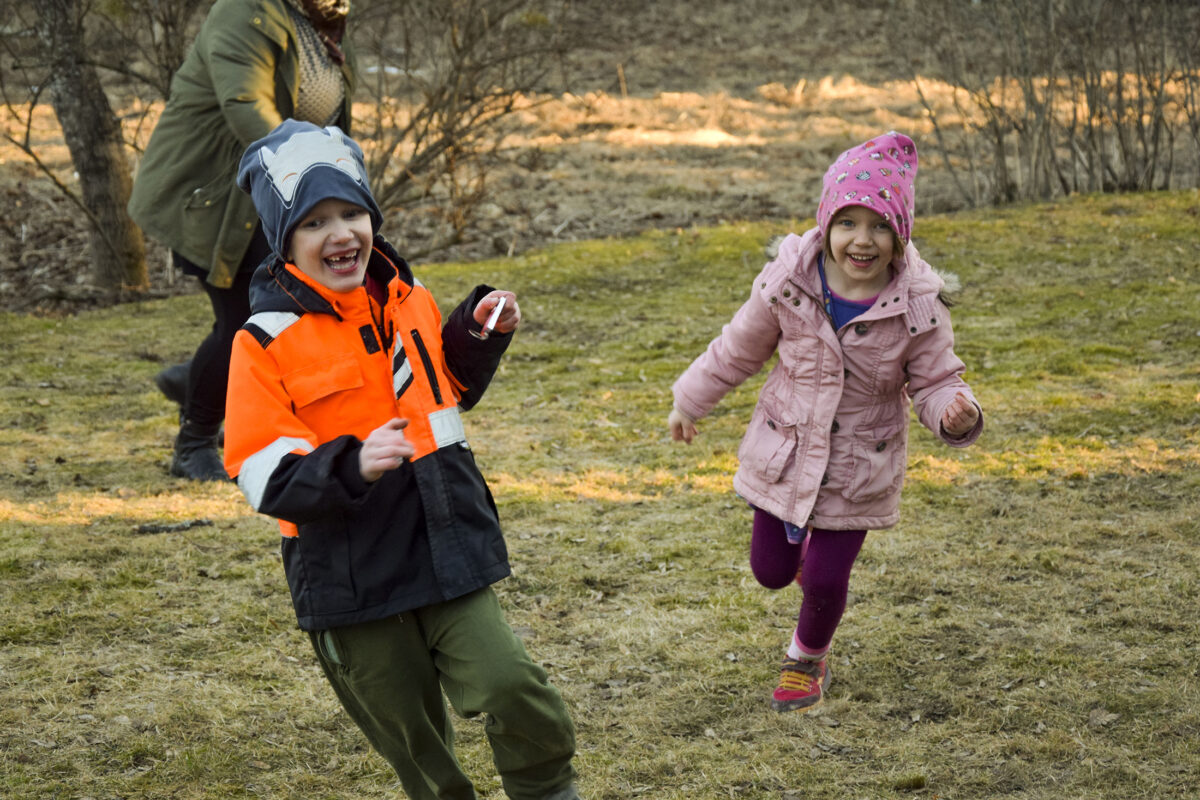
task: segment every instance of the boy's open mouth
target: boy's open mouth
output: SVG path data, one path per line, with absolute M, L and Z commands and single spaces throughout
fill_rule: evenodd
M 338 272 L 346 272 L 351 271 L 357 267 L 359 250 L 354 250 L 348 252 L 324 258 L 324 262 L 331 271 Z

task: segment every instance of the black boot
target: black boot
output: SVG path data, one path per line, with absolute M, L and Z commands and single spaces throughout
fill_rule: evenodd
M 166 368 L 156 374 L 153 380 L 160 392 L 169 400 L 179 405 L 179 419 L 181 424 L 184 423 L 188 384 L 190 375 L 191 361 L 187 361 Z M 217 437 L 217 445 L 223 448 L 224 440 L 224 431 L 222 427 Z
M 165 368 L 154 377 L 154 382 L 157 387 L 167 399 L 182 407 L 186 404 L 187 391 L 190 368 L 190 362 L 185 362 Z
M 222 458 L 217 448 L 217 439 L 221 424 L 207 425 L 184 419 L 175 441 L 173 461 L 170 469 L 171 475 L 201 481 L 229 481 L 229 477 L 223 466 Z

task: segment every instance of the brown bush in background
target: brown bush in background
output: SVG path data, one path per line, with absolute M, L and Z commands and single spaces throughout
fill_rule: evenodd
M 906 27 L 911 31 L 927 77 L 948 82 L 954 89 L 949 102 L 921 94 L 944 160 L 965 200 L 972 205 L 1050 198 L 1076 192 L 1148 190 L 1197 186 L 1200 157 L 1200 58 L 1200 5 L 1169 0 L 1128 3 L 1117 0 L 1001 0 L 983 3 L 964 0 L 933 0 L 909 5 Z M 921 78 L 914 62 L 912 76 L 920 90 Z
M 569 3 L 558 0 L 357 0 L 353 34 L 360 53 L 362 97 L 369 100 L 369 109 L 356 120 L 357 135 L 364 142 L 375 195 L 385 211 L 409 210 L 388 228 L 400 238 L 407 232 L 420 231 L 424 247 L 407 251 L 415 257 L 460 241 L 487 193 L 489 169 L 497 163 L 510 118 L 544 82 L 569 45 L 562 25 Z

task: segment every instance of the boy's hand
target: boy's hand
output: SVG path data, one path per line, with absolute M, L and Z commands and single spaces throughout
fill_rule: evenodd
M 960 437 L 970 432 L 976 426 L 979 416 L 979 412 L 977 408 L 964 394 L 959 392 L 944 413 L 941 423 L 942 428 L 950 437 Z
M 677 441 L 681 440 L 689 444 L 698 433 L 695 423 L 689 418 L 677 409 L 672 408 L 668 420 L 668 424 L 673 440 Z
M 363 442 L 359 455 L 360 472 L 364 480 L 369 483 L 375 482 L 386 472 L 397 468 L 405 460 L 415 454 L 415 449 L 402 432 L 408 424 L 408 419 L 395 418 L 371 432 Z
M 521 313 L 514 293 L 501 290 L 494 290 L 481 299 L 473 312 L 473 319 L 482 326 L 486 321 L 501 298 L 505 298 L 505 305 L 495 325 L 494 331 L 503 334 L 508 334 L 517 328 L 521 319 Z

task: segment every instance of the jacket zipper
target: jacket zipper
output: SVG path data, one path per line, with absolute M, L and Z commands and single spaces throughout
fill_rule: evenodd
M 439 407 L 444 403 L 439 384 L 432 360 L 417 329 L 412 329 L 411 334 L 415 345 L 419 353 L 429 380 L 430 386 L 434 396 L 435 401 Z

